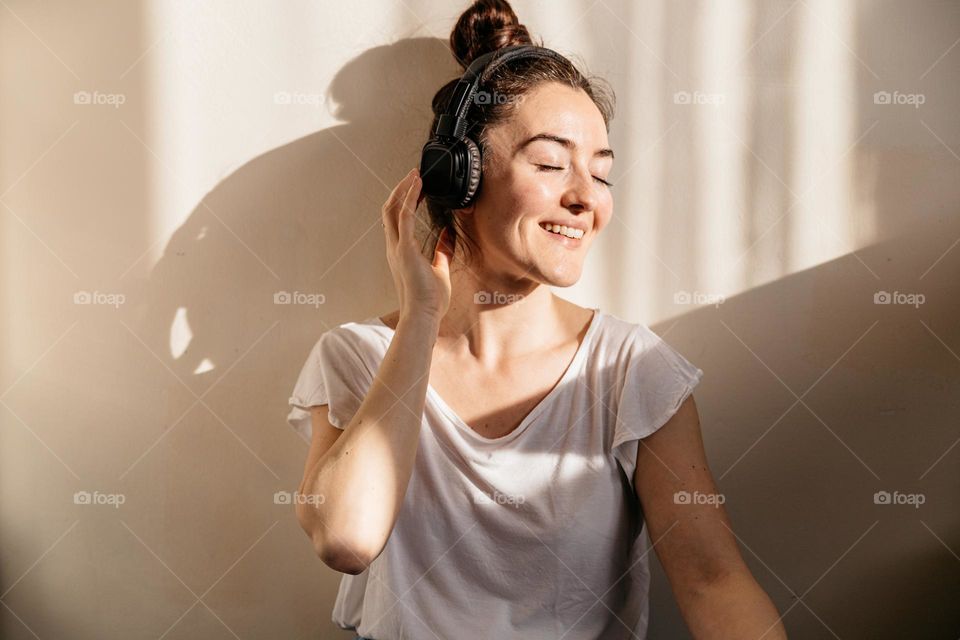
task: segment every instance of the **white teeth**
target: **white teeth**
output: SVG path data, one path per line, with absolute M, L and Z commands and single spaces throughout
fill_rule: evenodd
M 578 229 L 576 229 L 562 225 L 557 225 L 550 223 L 546 223 L 542 226 L 548 231 L 560 234 L 571 238 L 578 239 L 583 237 L 585 231 Z

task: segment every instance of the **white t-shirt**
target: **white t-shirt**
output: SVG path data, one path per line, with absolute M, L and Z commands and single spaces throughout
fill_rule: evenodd
M 633 485 L 638 442 L 666 423 L 704 374 L 644 325 L 627 322 L 597 309 L 577 353 L 559 382 L 509 435 L 492 439 L 481 436 L 464 423 L 432 388 L 428 387 L 416 461 L 398 519 L 383 551 L 362 574 L 343 576 L 331 618 L 339 626 L 376 640 L 427 640 L 460 638 L 589 639 L 644 638 L 647 630 L 650 544 Z M 328 404 L 330 423 L 343 430 L 364 399 L 392 338 L 393 330 L 374 317 L 344 324 L 324 333 L 313 347 L 294 387 L 288 421 L 308 442 L 311 437 L 310 406 Z

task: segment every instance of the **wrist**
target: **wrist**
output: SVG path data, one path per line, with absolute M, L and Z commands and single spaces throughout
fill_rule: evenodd
M 435 339 L 439 331 L 441 318 L 431 313 L 419 311 L 411 311 L 409 312 L 402 312 L 398 321 L 397 330 L 399 331 L 402 326 L 406 330 L 418 333 L 425 333 L 430 335 Z

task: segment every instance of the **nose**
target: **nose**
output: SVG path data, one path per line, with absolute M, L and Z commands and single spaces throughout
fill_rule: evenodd
M 562 204 L 566 208 L 573 212 L 578 213 L 584 211 L 594 210 L 597 204 L 596 186 L 593 178 L 589 171 L 583 170 L 578 170 L 571 172 L 566 192 L 564 192 Z

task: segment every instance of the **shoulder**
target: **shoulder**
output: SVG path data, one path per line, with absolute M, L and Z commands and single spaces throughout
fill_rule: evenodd
M 596 345 L 610 355 L 616 354 L 626 357 L 631 357 L 658 347 L 663 341 L 656 333 L 645 324 L 628 321 L 609 313 L 601 311 L 601 316 L 598 320 Z
M 353 357 L 368 363 L 389 344 L 389 329 L 381 324 L 375 316 L 363 320 L 347 322 L 333 327 L 323 332 L 314 343 L 313 350 L 316 357 Z
M 614 376 L 623 380 L 637 376 L 670 379 L 677 379 L 689 382 L 699 380 L 703 372 L 647 325 L 622 319 L 611 314 L 603 314 L 594 345 L 595 356 L 604 368 L 608 369 Z

